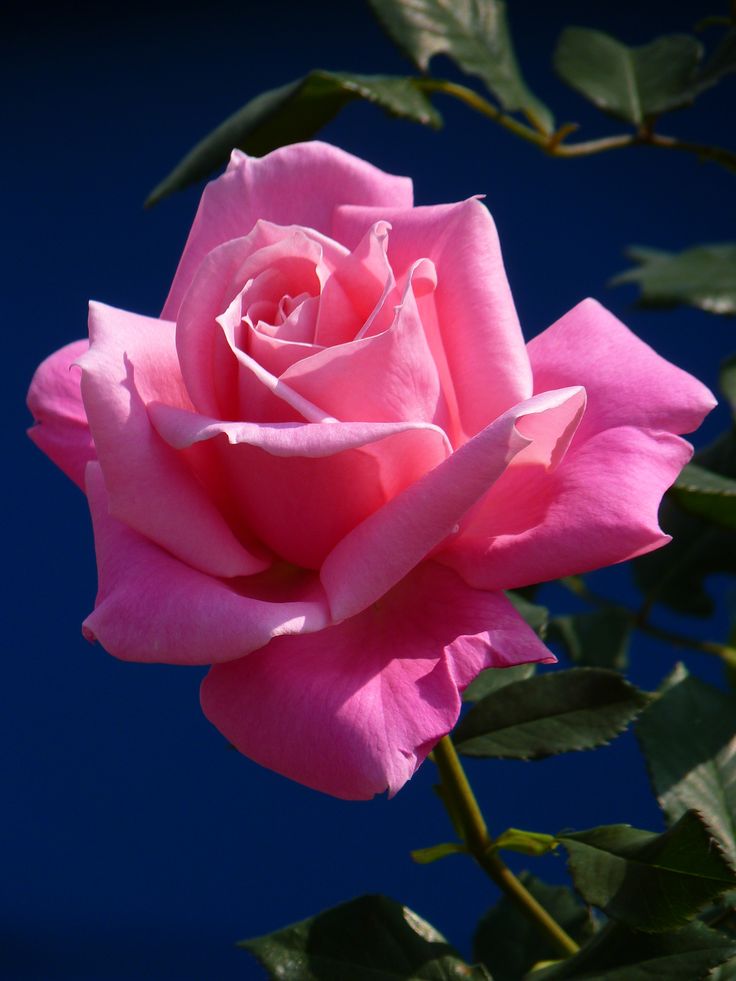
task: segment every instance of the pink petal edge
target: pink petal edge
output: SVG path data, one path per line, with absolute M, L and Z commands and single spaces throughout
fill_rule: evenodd
M 93 521 L 98 568 L 99 589 L 94 611 L 84 620 L 83 633 L 90 640 L 98 640 L 109 653 L 123 660 L 180 664 L 211 664 L 238 658 L 267 644 L 274 636 L 322 629 L 329 624 L 329 611 L 316 575 L 293 569 L 275 569 L 263 575 L 224 581 L 192 568 L 110 515 L 106 488 L 99 464 L 92 462 L 87 467 L 87 492 Z
M 332 236 L 333 210 L 340 204 L 349 203 L 372 206 L 411 208 L 414 199 L 411 179 L 387 174 L 370 164 L 338 148 L 319 141 L 311 141 L 279 148 L 261 158 L 249 157 L 240 151 L 234 150 L 225 174 L 208 184 L 204 192 L 167 300 L 162 313 L 163 319 L 176 319 L 179 306 L 201 262 L 216 246 L 249 233 L 259 218 L 281 225 L 301 225 Z
M 539 392 L 576 384 L 585 386 L 588 396 L 588 410 L 580 428 L 578 440 L 583 441 L 601 430 L 630 426 L 673 433 L 679 435 L 695 430 L 717 403 L 709 389 L 690 374 L 663 358 L 597 301 L 589 298 L 581 302 L 552 325 L 528 343 L 528 350 L 534 376 L 534 391 Z
M 532 375 L 521 330 L 505 272 L 499 241 L 492 217 L 483 203 L 474 198 L 458 203 L 397 210 L 355 206 L 347 203 L 336 210 L 335 237 L 350 249 L 376 220 L 383 219 L 391 224 L 387 256 L 399 283 L 413 264 L 422 257 L 432 261 L 437 271 L 437 289 L 420 301 L 420 311 L 434 359 L 442 375 L 445 363 L 455 386 L 454 396 L 446 393 L 451 405 L 455 398 L 465 438 L 476 434 L 514 405 L 532 396 Z M 493 370 L 493 382 L 489 383 L 488 371 Z
M 147 402 L 159 400 L 183 408 L 192 407 L 181 382 L 176 355 L 173 324 L 94 303 L 90 305 L 90 349 L 78 360 L 82 368 L 82 392 L 97 453 L 110 495 L 111 513 L 179 558 L 206 573 L 216 576 L 239 576 L 257 573 L 266 568 L 270 560 L 247 550 L 235 536 L 209 495 L 177 452 L 167 445 L 151 427 L 146 408 Z
M 81 372 L 75 364 L 88 348 L 88 342 L 85 338 L 66 345 L 45 359 L 35 371 L 27 397 L 27 404 L 36 424 L 28 430 L 29 438 L 68 476 L 83 490 L 86 464 L 95 458 L 95 451 L 81 395 Z
M 277 638 L 262 650 L 237 661 L 213 667 L 202 684 L 201 703 L 207 718 L 242 752 L 255 761 L 312 788 L 345 799 L 367 799 L 387 789 L 392 796 L 410 778 L 436 742 L 450 731 L 460 714 L 460 692 L 484 668 L 555 659 L 502 594 L 471 590 L 453 573 L 433 563 L 424 563 L 375 605 L 347 621 L 314 634 Z
M 461 447 L 446 460 L 361 523 L 335 547 L 322 566 L 321 574 L 335 622 L 363 611 L 403 578 L 435 548 L 458 531 L 460 520 L 500 477 L 512 460 L 535 440 L 523 434 L 523 418 L 552 411 L 561 426 L 560 437 L 567 437 L 567 420 L 559 417 L 555 410 L 568 403 L 574 415 L 579 416 L 585 393 L 577 387 L 536 396 L 514 407 Z
M 528 468 L 515 473 L 511 467 L 464 522 L 460 533 L 437 558 L 458 571 L 470 585 L 486 589 L 515 588 L 564 576 L 582 573 L 633 558 L 666 544 L 670 539 L 659 527 L 658 512 L 662 497 L 692 455 L 692 446 L 678 436 L 626 427 L 599 432 L 581 445 L 574 444 L 556 471 Z

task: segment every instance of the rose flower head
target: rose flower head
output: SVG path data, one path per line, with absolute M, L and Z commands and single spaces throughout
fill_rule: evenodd
M 411 180 L 387 174 L 331 145 L 313 142 L 281 148 L 258 160 L 235 150 L 226 173 L 206 188 L 160 319 L 91 303 L 88 340 L 71 343 L 41 363 L 30 387 L 31 439 L 87 493 L 94 527 L 100 591 L 82 631 L 119 659 L 211 666 L 200 691 L 204 713 L 232 744 L 252 759 L 310 787 L 350 800 L 398 790 L 458 718 L 461 692 L 483 668 L 554 659 L 502 592 L 639 556 L 668 542 L 656 521 L 660 500 L 692 453 L 678 434 L 693 431 L 715 402 L 703 384 L 656 354 L 594 300 L 585 300 L 525 346 L 491 217 L 480 200 L 413 208 Z

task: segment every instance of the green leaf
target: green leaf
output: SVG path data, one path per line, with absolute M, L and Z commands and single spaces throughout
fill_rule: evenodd
M 730 29 L 725 35 L 711 57 L 703 67 L 698 80 L 702 89 L 715 84 L 728 74 L 736 72 L 736 29 Z
M 502 108 L 510 112 L 521 111 L 542 131 L 550 134 L 554 127 L 553 117 L 547 106 L 534 96 L 524 81 L 515 56 L 507 19 L 506 2 L 499 0 L 368 0 L 374 13 L 390 37 L 422 71 L 426 71 L 432 56 L 443 54 L 451 59 L 466 73 L 479 77 L 498 101 Z
M 666 497 L 660 512 L 660 523 L 663 530 L 673 536 L 673 540 L 665 548 L 635 559 L 633 564 L 636 582 L 649 600 L 660 602 L 684 614 L 703 617 L 710 616 L 714 611 L 714 604 L 705 587 L 707 578 L 719 572 L 736 573 L 736 535 L 695 516 L 686 513 Z
M 730 867 L 712 834 L 695 811 L 686 811 L 674 826 L 660 835 L 623 825 L 605 826 L 582 832 L 557 835 L 568 852 L 570 869 L 576 888 L 587 901 L 630 927 L 648 932 L 671 930 L 690 920 L 704 904 L 736 884 L 736 872 Z
M 711 472 L 696 464 L 689 464 L 683 469 L 670 493 L 683 508 L 691 513 L 703 516 L 710 521 L 736 531 L 736 480 Z
M 495 849 L 514 851 L 523 854 L 533 856 L 540 856 L 553 850 L 557 847 L 558 843 L 555 837 L 546 833 L 532 832 L 514 828 L 509 828 L 494 839 L 493 844 Z
M 471 756 L 537 759 L 564 752 L 594 748 L 607 743 L 624 729 L 649 701 L 649 696 L 635 688 L 614 671 L 590 668 L 576 668 L 542 675 L 515 682 L 490 693 L 467 713 L 454 731 L 453 739 L 460 753 Z
M 708 975 L 708 981 L 736 981 L 736 956 L 718 967 Z
M 714 610 L 713 602 L 705 588 L 705 578 L 719 572 L 736 573 L 736 534 L 699 516 L 687 513 L 667 494 L 660 511 L 660 523 L 664 531 L 673 536 L 673 541 L 664 548 L 634 560 L 633 565 L 636 581 L 650 602 L 661 602 L 683 613 L 699 616 L 709 616 Z M 730 430 L 696 455 L 694 462 L 710 471 L 731 478 L 736 478 L 736 431 Z
M 498 904 L 486 913 L 478 923 L 474 939 L 473 957 L 489 969 L 495 981 L 518 981 L 536 962 L 559 957 L 557 950 L 519 908 L 507 898 L 503 898 Z M 548 885 L 527 873 L 522 873 L 521 880 L 527 889 L 573 939 L 582 944 L 594 933 L 595 925 L 588 908 L 583 906 L 569 888 Z
M 419 864 L 430 864 L 445 857 L 452 854 L 467 853 L 467 849 L 465 845 L 455 842 L 449 842 L 414 850 L 411 853 L 412 860 Z
M 364 896 L 266 936 L 243 941 L 238 944 L 251 952 L 268 971 L 270 977 L 283 981 L 421 981 L 489 981 L 485 969 L 467 966 L 436 930 L 405 906 L 383 896 Z
M 660 113 L 689 104 L 696 94 L 697 71 L 704 49 L 695 37 L 680 34 L 663 36 L 642 47 L 633 48 L 600 31 L 579 27 L 568 27 L 561 35 L 554 56 L 554 67 L 565 82 L 604 111 L 637 127 Z
M 707 925 L 728 933 L 736 943 L 736 890 L 731 890 L 720 897 L 712 904 L 705 908 L 699 915 L 699 919 Z
M 465 702 L 479 702 L 488 695 L 518 681 L 523 681 L 533 676 L 536 671 L 536 664 L 523 664 L 504 668 L 490 668 L 483 671 L 465 690 L 462 697 Z
M 736 314 L 736 242 L 695 246 L 677 254 L 638 247 L 629 248 L 626 254 L 640 264 L 616 276 L 611 281 L 612 286 L 632 282 L 641 286 L 640 303 L 645 306 L 658 307 L 670 307 L 678 305 L 689 305 L 716 314 Z
M 736 354 L 725 359 L 721 364 L 719 376 L 719 385 L 731 408 L 732 415 L 736 416 Z
M 526 976 L 526 981 L 584 981 L 655 981 L 703 981 L 706 977 L 711 978 L 709 971 L 728 960 L 736 951 L 736 945 L 726 936 L 696 921 L 676 931 L 654 934 L 641 933 L 614 922 L 609 923 L 586 944 L 578 954 L 553 966 Z
M 668 682 L 662 694 L 642 715 L 637 724 L 636 733 L 645 756 L 656 795 L 670 823 L 676 821 L 688 808 L 700 811 L 732 864 L 736 864 L 736 696 L 718 690 L 691 676 L 682 668 L 674 683 Z
M 628 649 L 633 626 L 631 612 L 617 607 L 612 607 L 574 615 L 556 617 L 550 622 L 548 636 L 550 640 L 556 640 L 562 644 L 570 658 L 577 665 L 607 668 L 624 671 L 628 662 Z
M 411 77 L 370 76 L 314 70 L 304 77 L 273 90 L 261 93 L 232 115 L 199 142 L 149 195 L 145 206 L 151 206 L 171 193 L 199 180 L 226 163 L 234 147 L 256 156 L 263 155 L 280 146 L 309 139 L 340 112 L 350 102 L 361 99 L 374 103 L 391 115 L 438 128 L 442 123 L 441 117 Z
M 527 623 L 540 637 L 544 638 L 549 619 L 549 611 L 546 607 L 532 602 L 517 592 L 513 591 L 507 591 L 506 595 L 517 611 Z

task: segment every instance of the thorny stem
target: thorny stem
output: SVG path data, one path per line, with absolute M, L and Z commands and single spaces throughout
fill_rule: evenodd
M 719 147 L 687 141 L 653 132 L 646 125 L 637 132 L 575 143 L 564 143 L 565 138 L 577 128 L 576 124 L 568 123 L 562 125 L 556 132 L 548 134 L 526 124 L 503 112 L 472 89 L 454 82 L 427 78 L 416 79 L 417 86 L 426 92 L 440 92 L 453 97 L 525 140 L 536 145 L 551 157 L 572 158 L 592 155 L 616 149 L 645 145 L 684 152 L 736 169 L 736 153 Z
M 649 635 L 673 644 L 674 646 L 687 648 L 720 657 L 727 665 L 736 668 L 736 648 L 713 641 L 703 640 L 659 627 L 648 622 L 649 606 L 637 612 L 618 603 L 613 604 L 606 598 L 591 591 L 580 576 L 561 578 L 560 583 L 571 592 L 591 605 L 601 608 L 609 608 L 614 605 L 630 616 L 632 626 Z
M 438 768 L 444 793 L 452 803 L 452 812 L 459 820 L 467 849 L 492 880 L 549 939 L 560 954 L 566 957 L 575 954 L 580 948 L 529 892 L 493 849 L 493 843 L 476 799 L 450 737 L 446 735 L 433 749 L 433 758 Z

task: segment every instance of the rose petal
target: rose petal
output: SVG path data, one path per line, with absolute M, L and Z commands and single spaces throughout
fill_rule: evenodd
M 423 564 L 375 606 L 337 626 L 310 635 L 277 638 L 263 650 L 233 663 L 213 667 L 201 687 L 202 708 L 209 719 L 239 750 L 261 764 L 313 788 L 345 799 L 367 799 L 387 788 L 392 796 L 412 775 L 434 744 L 454 726 L 460 710 L 459 692 L 485 667 L 554 659 L 502 594 L 470 590 L 457 576 L 432 563 Z
M 162 441 L 150 424 L 145 404 L 154 400 L 183 408 L 192 408 L 178 369 L 173 325 L 94 303 L 90 307 L 90 350 L 81 357 L 83 399 L 110 497 L 111 514 L 195 567 L 214 576 L 242 576 L 259 572 L 268 566 L 268 560 L 247 550 L 235 537 L 209 495 L 178 453 Z
M 321 298 L 314 339 L 317 344 L 327 346 L 346 343 L 352 341 L 382 303 L 386 294 L 394 285 L 394 277 L 386 254 L 389 226 L 384 222 L 377 222 L 366 234 L 356 248 L 339 263 L 325 285 Z
M 245 332 L 248 326 L 242 323 L 243 291 L 217 319 L 222 338 L 229 349 L 239 370 L 237 381 L 239 408 L 238 417 L 251 421 L 274 423 L 307 420 L 311 422 L 334 422 L 337 421 L 317 405 L 311 402 L 274 374 L 251 353 L 246 352 L 238 340 L 244 336 L 250 338 Z
M 288 315 L 283 312 L 292 300 L 289 295 L 281 298 L 274 322 L 265 319 L 261 316 L 255 318 L 253 307 L 249 308 L 245 319 L 256 338 L 262 337 L 273 340 L 312 347 L 320 301 L 319 295 L 309 296 L 301 295 L 293 301 L 294 303 Z
M 104 480 L 98 464 L 92 463 L 88 466 L 87 489 L 94 526 L 99 582 L 99 590 L 94 612 L 84 621 L 83 630 L 87 639 L 99 641 L 109 653 L 124 660 L 188 664 L 211 664 L 238 658 L 267 644 L 274 636 L 323 629 L 329 622 L 328 609 L 316 576 L 295 569 L 275 568 L 262 575 L 225 582 L 191 568 L 110 515 Z
M 335 236 L 350 249 L 377 219 L 384 219 L 392 224 L 388 256 L 398 281 L 419 257 L 431 258 L 437 270 L 437 290 L 423 299 L 420 310 L 434 359 L 440 370 L 446 360 L 465 438 L 475 434 L 508 409 L 532 394 L 531 372 L 517 316 L 508 285 L 495 226 L 487 209 L 476 198 L 456 204 L 401 210 L 342 206 L 335 215 Z M 447 392 L 448 404 L 453 400 Z
M 264 272 L 272 276 L 282 272 L 284 292 L 288 291 L 289 272 L 297 271 L 299 285 L 303 282 L 304 272 L 312 271 L 313 288 L 318 289 L 320 280 L 326 281 L 334 265 L 344 257 L 346 251 L 324 236 L 295 227 L 282 227 L 259 219 L 248 235 L 228 242 L 213 250 L 204 260 L 177 313 L 176 344 L 183 378 L 190 397 L 198 411 L 217 418 L 238 418 L 241 413 L 239 389 L 239 368 L 217 322 L 239 296 L 245 297 L 251 280 Z M 240 341 L 240 323 L 246 312 L 239 303 L 233 327 L 235 345 Z
M 81 373 L 75 364 L 88 347 L 88 340 L 79 340 L 65 346 L 44 360 L 34 374 L 27 397 L 27 404 L 37 424 L 28 430 L 28 434 L 35 444 L 68 476 L 80 487 L 84 488 L 84 473 L 87 462 L 95 458 L 95 450 L 82 400 L 80 387 Z
M 554 413 L 553 418 L 560 427 L 559 439 L 569 440 L 569 421 L 580 414 L 583 391 L 578 387 L 536 396 L 514 407 L 463 446 L 423 478 L 407 488 L 359 525 L 338 544 L 323 564 L 321 576 L 335 621 L 354 616 L 376 601 L 444 540 L 459 529 L 458 522 L 501 476 L 513 458 L 531 443 L 533 437 L 525 437 L 517 423 L 526 416 L 547 412 L 568 404 L 568 413 Z M 545 434 L 545 444 L 549 442 L 549 434 Z
M 225 422 L 159 403 L 151 403 L 149 407 L 149 415 L 158 433 L 174 448 L 182 449 L 198 442 L 224 434 L 232 445 L 247 444 L 266 451 L 271 455 L 287 457 L 295 456 L 318 458 L 365 446 L 403 432 L 422 432 L 429 437 L 427 445 L 435 445 L 443 458 L 451 452 L 444 433 L 437 427 L 423 422 L 331 423 L 299 423 L 255 424 L 244 422 Z
M 257 330 L 251 324 L 243 324 L 246 339 L 244 345 L 246 351 L 271 374 L 277 378 L 290 366 L 322 350 L 322 347 L 311 343 L 289 340 L 285 340 L 281 337 L 274 337 Z M 246 409 L 244 413 L 251 419 L 258 419 L 264 422 L 274 422 L 280 420 L 264 416 L 265 407 L 261 407 L 254 412 L 252 399 L 245 399 L 241 386 L 241 401 Z
M 579 442 L 604 429 L 631 426 L 680 434 L 694 431 L 717 402 L 712 393 L 696 378 L 667 361 L 641 340 L 611 313 L 593 299 L 586 299 L 529 343 L 528 350 L 533 369 L 535 393 L 576 383 L 584 385 L 588 394 L 588 410 L 577 437 Z
M 434 423 L 444 429 L 448 424 L 448 411 L 419 313 L 411 275 L 390 328 L 378 334 L 328 348 L 294 364 L 281 375 L 279 381 L 340 421 L 396 421 L 411 420 Z
M 220 422 L 158 405 L 150 407 L 150 416 L 158 432 L 170 445 L 182 449 L 224 434 L 229 443 L 217 439 L 218 464 L 249 528 L 280 557 L 305 568 L 318 568 L 331 549 L 369 515 L 445 459 L 451 449 L 442 430 L 423 424 L 343 423 L 259 425 Z
M 657 515 L 662 496 L 693 453 L 686 441 L 666 433 L 623 427 L 601 432 L 580 445 L 576 439 L 561 465 L 552 472 L 538 466 L 510 467 L 468 518 L 460 534 L 438 558 L 455 568 L 472 585 L 483 589 L 513 588 L 578 573 L 630 559 L 667 543 L 670 539 L 660 531 Z
M 331 235 L 333 210 L 339 204 L 379 205 L 390 207 L 410 208 L 413 200 L 411 179 L 386 174 L 368 163 L 337 148 L 318 141 L 281 147 L 261 158 L 248 157 L 238 150 L 234 150 L 226 173 L 206 187 L 162 314 L 165 319 L 176 319 L 179 307 L 199 265 L 207 254 L 218 245 L 249 233 L 259 218 L 281 225 L 301 225 Z

